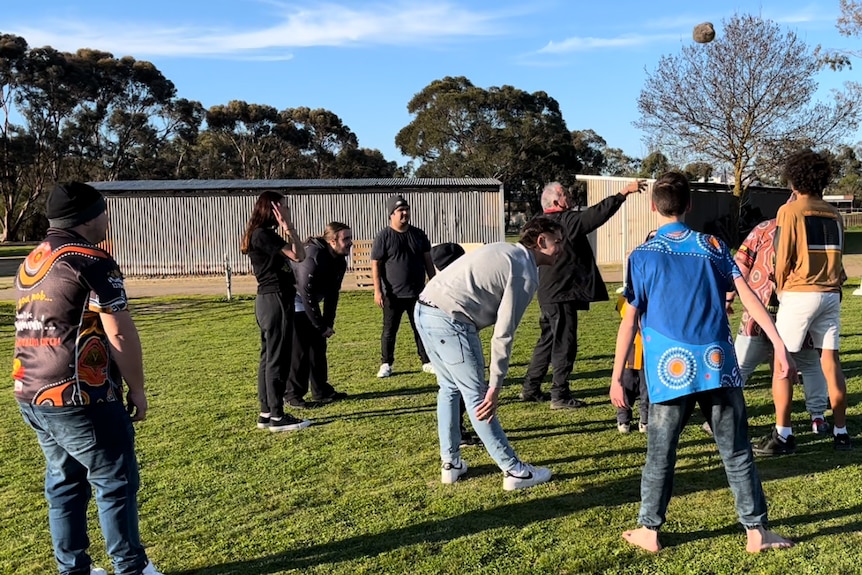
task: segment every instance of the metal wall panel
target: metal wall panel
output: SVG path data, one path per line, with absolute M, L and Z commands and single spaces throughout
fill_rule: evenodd
M 189 193 L 141 192 L 106 195 L 111 222 L 106 245 L 127 276 L 211 275 L 224 273 L 225 255 L 234 273 L 242 274 L 251 273 L 250 261 L 239 250 L 241 238 L 259 192 Z M 425 230 L 432 244 L 448 241 L 463 243 L 487 243 L 504 240 L 502 191 L 463 191 L 455 189 L 418 192 L 414 190 L 402 192 L 394 188 L 385 190 L 353 191 L 340 194 L 294 193 L 285 189 L 300 238 L 321 234 L 329 221 L 341 221 L 350 225 L 355 239 L 373 239 L 379 230 L 388 225 L 386 202 L 390 196 L 401 193 L 411 206 L 413 224 Z

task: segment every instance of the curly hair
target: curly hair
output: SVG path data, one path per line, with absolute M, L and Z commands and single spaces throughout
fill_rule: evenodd
M 792 154 L 786 159 L 784 169 L 784 176 L 790 186 L 800 194 L 821 196 L 823 191 L 831 181 L 832 174 L 830 163 L 826 157 L 809 149 L 803 149 Z
M 519 243 L 529 249 L 536 249 L 538 242 L 538 237 L 543 233 L 555 234 L 562 231 L 561 225 L 553 219 L 543 216 L 536 216 L 527 223 L 522 229 L 520 233 Z

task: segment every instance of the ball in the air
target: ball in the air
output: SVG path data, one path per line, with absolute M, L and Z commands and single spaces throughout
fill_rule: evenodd
M 693 38 L 695 42 L 702 43 L 710 43 L 715 37 L 715 31 L 712 23 L 708 22 L 704 22 L 695 26 L 693 30 Z

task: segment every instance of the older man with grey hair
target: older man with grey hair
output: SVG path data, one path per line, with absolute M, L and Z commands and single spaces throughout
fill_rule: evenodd
M 609 300 L 608 293 L 594 258 L 588 235 L 609 220 L 620 208 L 629 194 L 642 191 L 646 184 L 642 181 L 633 181 L 620 192 L 582 211 L 573 211 L 571 197 L 559 182 L 552 182 L 544 187 L 541 199 L 543 215 L 557 221 L 563 228 L 564 241 L 563 252 L 554 265 L 540 267 L 538 295 L 541 333 L 528 368 L 520 397 L 524 401 L 544 401 L 546 397 L 541 390 L 541 384 L 550 366 L 554 369 L 550 397 L 552 409 L 572 409 L 585 406 L 584 402 L 572 396 L 568 380 L 573 368 L 577 351 L 577 311 L 589 309 L 590 302 Z

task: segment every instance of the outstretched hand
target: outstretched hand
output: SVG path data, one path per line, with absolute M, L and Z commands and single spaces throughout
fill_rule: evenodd
M 647 185 L 645 180 L 639 180 L 641 179 L 635 181 L 628 184 L 620 193 L 624 196 L 626 196 L 632 193 L 640 193 L 645 190 Z

